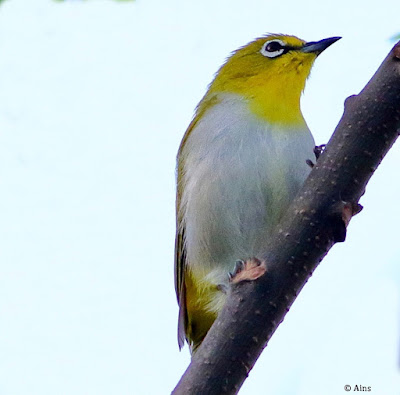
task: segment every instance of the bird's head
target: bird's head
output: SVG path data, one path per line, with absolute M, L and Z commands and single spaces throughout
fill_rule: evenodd
M 218 71 L 214 80 L 211 84 L 206 96 L 213 97 L 219 93 L 232 93 L 240 95 L 249 102 L 250 108 L 254 113 L 270 122 L 285 124 L 295 124 L 303 121 L 300 109 L 300 97 L 313 64 L 317 56 L 341 37 L 334 37 L 315 42 L 306 42 L 294 36 L 271 34 L 255 40 L 235 51 Z

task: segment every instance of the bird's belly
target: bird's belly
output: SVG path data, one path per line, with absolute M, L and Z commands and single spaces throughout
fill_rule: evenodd
M 307 159 L 315 160 L 313 139 L 306 126 L 299 130 L 288 129 L 274 130 L 260 122 L 251 124 L 247 122 L 243 125 L 237 124 L 226 133 L 221 132 L 211 143 L 203 147 L 194 134 L 197 152 L 191 148 L 194 157 L 187 156 L 185 171 L 185 191 L 183 195 L 183 214 L 185 230 L 185 244 L 188 264 L 194 276 L 202 278 L 208 283 L 222 284 L 227 282 L 228 272 L 233 270 L 236 260 L 258 256 L 266 244 L 266 240 L 310 172 L 310 167 L 306 164 Z

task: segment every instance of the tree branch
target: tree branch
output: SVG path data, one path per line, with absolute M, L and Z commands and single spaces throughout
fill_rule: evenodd
M 336 241 L 341 241 L 342 211 L 344 202 L 357 203 L 364 192 L 366 184 L 400 133 L 400 41 L 392 50 L 369 82 L 359 95 L 350 97 L 346 100 L 344 114 L 325 150 L 270 240 L 266 241 L 266 248 L 262 258 L 267 264 L 267 273 L 256 281 L 239 283 L 232 286 L 225 305 L 172 394 L 236 394 L 264 348 L 308 279 L 323 258 Z

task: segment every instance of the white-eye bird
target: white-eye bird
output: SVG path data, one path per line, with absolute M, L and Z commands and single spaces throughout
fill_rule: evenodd
M 177 157 L 177 200 L 176 209 L 177 221 L 175 263 L 175 285 L 179 306 L 178 343 L 181 348 L 186 338 L 192 353 L 200 345 L 224 303 L 230 279 L 229 274 L 234 270 L 236 261 L 259 256 L 268 238 L 311 170 L 309 161 L 315 161 L 314 140 L 301 112 L 300 97 L 315 59 L 321 52 L 341 37 L 334 37 L 315 42 L 306 42 L 294 36 L 271 34 L 256 39 L 233 53 L 219 70 L 196 109 L 195 115 L 182 140 Z

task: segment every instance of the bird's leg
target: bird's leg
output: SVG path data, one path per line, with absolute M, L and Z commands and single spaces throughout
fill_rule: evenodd
M 242 281 L 251 281 L 255 280 L 263 275 L 266 271 L 266 266 L 265 262 L 254 257 L 245 261 L 241 260 L 236 261 L 235 267 L 233 273 L 229 273 L 230 281 L 232 283 L 238 283 Z

